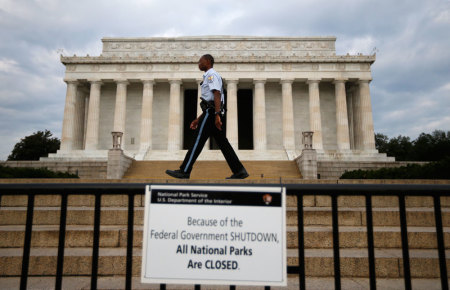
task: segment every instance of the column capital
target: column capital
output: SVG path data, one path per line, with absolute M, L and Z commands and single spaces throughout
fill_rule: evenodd
M 294 79 L 291 79 L 283 78 L 280 80 L 280 84 L 288 83 L 291 84 L 294 82 Z
M 182 80 L 180 79 L 168 79 L 169 83 L 172 84 L 177 84 L 181 85 L 182 84 Z
M 116 84 L 124 84 L 128 85 L 129 83 L 130 82 L 126 79 L 114 79 L 114 82 L 116 82 Z
M 144 84 L 149 84 L 153 85 L 155 82 L 155 80 L 153 79 L 141 79 L 141 82 Z
M 101 79 L 88 79 L 87 81 L 91 84 L 97 84 L 102 85 L 103 83 Z
M 235 78 L 227 78 L 226 80 L 225 78 L 225 81 L 228 85 L 230 83 L 237 84 L 239 81 L 239 79 Z
M 77 84 L 80 82 L 76 79 L 64 79 L 64 83 L 65 82 L 68 84 Z
M 348 81 L 348 78 L 335 78 L 332 82 L 333 84 L 340 83 L 344 83 Z
M 361 83 L 369 83 L 373 80 L 370 78 L 361 78 L 356 82 Z
M 253 79 L 253 83 L 256 84 L 265 84 L 266 83 L 266 79 Z
M 311 79 L 313 78 L 309 79 L 305 82 L 308 84 L 311 84 L 318 83 L 316 84 L 320 83 L 321 79 Z

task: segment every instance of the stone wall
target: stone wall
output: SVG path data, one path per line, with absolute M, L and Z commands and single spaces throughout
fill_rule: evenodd
M 428 162 L 417 162 L 407 161 L 403 162 L 399 161 L 395 162 L 365 162 L 343 161 L 320 161 L 316 163 L 318 164 L 317 172 L 320 176 L 320 179 L 339 179 L 340 176 L 347 171 L 351 171 L 360 169 L 363 170 L 374 170 L 382 168 L 392 168 L 404 166 L 408 164 L 425 164 Z
M 0 161 L 0 165 L 4 166 L 13 167 L 22 167 L 39 168 L 46 168 L 51 171 L 68 172 L 73 174 L 77 174 L 82 179 L 105 179 L 107 172 L 107 162 L 97 161 L 32 161 Z

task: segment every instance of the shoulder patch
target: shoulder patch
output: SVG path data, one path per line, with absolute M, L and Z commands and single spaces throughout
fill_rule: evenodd
M 214 76 L 212 75 L 208 77 L 208 82 L 212 83 L 214 78 Z

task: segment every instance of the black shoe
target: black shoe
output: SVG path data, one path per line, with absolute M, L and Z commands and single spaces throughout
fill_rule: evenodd
M 248 177 L 249 175 L 245 169 L 246 168 L 242 168 L 239 172 L 235 173 L 229 177 L 225 178 L 228 179 L 244 179 Z
M 175 178 L 182 179 L 189 179 L 190 177 L 190 173 L 185 173 L 184 171 L 180 170 L 166 170 L 166 174 L 167 174 Z

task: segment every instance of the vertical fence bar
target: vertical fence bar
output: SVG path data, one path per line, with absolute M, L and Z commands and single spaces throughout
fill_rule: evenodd
M 134 194 L 129 192 L 128 197 L 128 218 L 127 241 L 127 246 L 126 269 L 126 283 L 125 288 L 128 289 L 132 289 L 132 266 L 133 252 L 133 248 L 134 214 Z
M 334 265 L 335 290 L 341 289 L 340 265 L 340 254 L 339 249 L 340 251 L 339 240 L 339 235 L 338 210 L 337 195 L 332 193 L 331 197 L 332 201 L 332 221 L 333 239 L 333 243 Z
M 412 289 L 411 283 L 410 266 L 409 253 L 409 249 L 407 231 L 406 211 L 405 204 L 405 197 L 402 193 L 398 195 L 399 201 L 399 207 L 400 219 L 401 231 L 402 249 L 404 276 L 405 289 L 408 290 Z
M 201 290 L 201 286 L 198 284 L 195 285 L 195 290 Z
M 64 257 L 65 243 L 66 227 L 67 205 L 67 194 L 63 193 L 61 195 L 60 222 L 58 250 L 56 279 L 55 280 L 55 289 L 62 289 L 62 281 L 63 269 Z
M 160 284 L 160 290 L 166 290 L 166 284 Z
M 446 260 L 444 241 L 441 208 L 440 199 L 439 195 L 435 194 L 433 198 L 434 200 L 435 223 L 436 229 L 438 249 L 440 267 L 441 289 L 449 289 L 447 273 Z
M 375 290 L 376 288 L 376 278 L 375 265 L 374 244 L 373 227 L 372 204 L 372 198 L 371 194 L 366 194 L 365 199 L 366 197 L 366 216 L 367 232 L 368 254 L 369 267 L 370 281 L 370 288 L 371 290 Z
M 269 286 L 265 286 L 264 290 L 265 289 L 266 290 L 270 290 L 272 288 Z
M 35 198 L 34 194 L 28 194 L 27 212 L 26 225 L 24 241 L 23 255 L 22 260 L 22 268 L 20 284 L 20 289 L 24 290 L 27 288 L 28 270 L 29 266 L 30 252 L 32 232 L 33 219 L 34 203 L 34 198 Z
M 235 285 L 231 285 L 229 289 L 232 290 L 236 290 L 236 286 Z
M 101 194 L 97 193 L 96 195 L 95 193 L 95 203 L 94 222 L 94 226 L 93 249 L 92 260 L 91 277 L 91 289 L 97 289 L 98 268 L 99 250 L 100 223 L 101 209 Z
M 304 227 L 303 204 L 303 195 L 301 194 L 297 194 L 297 206 L 298 228 L 298 248 L 299 278 L 299 282 L 300 290 L 304 290 L 306 289 L 305 282 L 305 262 L 304 239 Z

